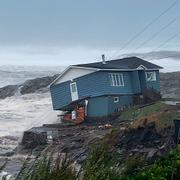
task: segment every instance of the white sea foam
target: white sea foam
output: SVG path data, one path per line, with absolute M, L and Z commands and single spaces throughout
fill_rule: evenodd
M 35 126 L 39 126 L 45 123 L 52 123 L 57 121 L 57 114 L 56 112 L 52 110 L 52 105 L 50 95 L 49 93 L 32 93 L 34 94 L 29 94 L 10 97 L 3 100 L 0 100 L 0 136 L 21 136 L 21 135 L 23 131 Z
M 39 77 L 48 76 L 52 76 L 52 75 L 60 73 L 65 67 L 60 67 L 62 66 L 56 67 L 51 67 L 33 66 L 0 66 L 0 87 L 2 87 L 8 85 L 15 85 L 24 83 L 26 80 L 33 79 Z

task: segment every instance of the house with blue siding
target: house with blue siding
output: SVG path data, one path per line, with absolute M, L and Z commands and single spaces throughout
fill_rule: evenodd
M 63 71 L 59 76 L 50 86 L 53 108 L 55 110 L 67 111 L 71 112 L 78 106 L 84 107 L 85 111 L 85 115 L 88 117 L 101 117 L 115 114 L 125 108 L 134 104 L 135 99 L 142 98 L 143 91 L 150 89 L 160 93 L 160 80 L 159 71 L 162 67 L 159 66 L 144 60 L 137 57 L 131 57 L 120 59 L 104 61 L 106 57 L 102 56 L 102 62 L 97 62 L 85 64 L 72 65 Z

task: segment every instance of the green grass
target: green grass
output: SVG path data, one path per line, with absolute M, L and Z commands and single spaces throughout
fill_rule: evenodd
M 180 179 L 180 149 L 179 147 L 173 150 L 167 155 L 163 157 L 162 157 L 153 164 L 152 165 L 142 169 L 137 169 L 137 167 L 142 163 L 140 162 L 144 161 L 144 157 L 138 156 L 127 159 L 126 166 L 124 170 L 124 173 L 119 173 L 117 168 L 115 168 L 116 164 L 111 155 L 108 151 L 107 149 L 102 148 L 98 148 L 93 150 L 93 151 L 87 160 L 86 165 L 85 167 L 84 165 L 84 172 L 85 172 L 83 180 L 137 180 L 167 180 L 171 179 L 173 180 Z
M 83 165 L 82 170 L 84 172 L 84 176 L 83 180 L 106 180 L 104 179 L 110 180 L 114 180 L 119 179 L 119 175 L 115 169 L 115 166 L 116 162 L 112 153 L 108 152 L 112 149 L 107 148 L 110 147 L 105 145 L 107 144 L 102 144 L 99 146 L 94 146 L 91 150 L 88 157 Z
M 156 127 L 156 131 L 164 135 L 169 133 L 173 133 L 174 129 L 174 119 L 179 116 L 180 116 L 180 112 L 176 111 L 168 111 L 170 112 L 165 112 L 159 115 L 155 120 Z
M 134 154 L 125 160 L 124 161 L 121 153 L 119 156 L 118 145 L 119 133 L 121 132 L 117 129 L 113 129 L 111 133 L 106 135 L 99 143 L 97 142 L 95 147 L 91 150 L 83 166 L 84 176 L 84 180 L 105 180 L 103 179 L 112 180 L 141 180 L 160 179 L 164 180 L 174 178 L 180 178 L 180 148 L 175 150 L 165 157 L 162 158 L 154 164 L 147 167 L 146 161 L 146 157 L 139 153 Z M 157 102 L 157 103 L 141 108 L 137 106 L 133 107 L 129 109 L 125 110 L 119 118 L 119 120 L 125 120 L 136 119 L 137 124 L 144 121 L 144 119 L 148 119 L 148 122 L 153 122 L 154 120 L 157 129 L 162 130 L 163 135 L 167 130 L 167 128 L 173 122 L 174 118 L 180 115 L 178 111 L 172 109 L 167 105 L 162 102 Z M 122 161 L 122 165 L 118 163 Z M 161 113 L 155 113 L 159 111 Z M 155 114 L 152 116 L 150 115 Z
M 131 108 L 126 110 L 120 115 L 119 120 L 123 121 L 126 120 L 132 120 L 141 118 L 152 114 L 153 113 L 158 112 L 165 108 L 166 107 L 168 106 L 162 102 L 157 102 L 157 103 L 141 108 L 138 107 L 140 106 L 135 106 Z

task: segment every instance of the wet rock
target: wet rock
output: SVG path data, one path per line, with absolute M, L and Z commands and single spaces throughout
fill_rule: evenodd
M 155 140 L 154 141 L 155 144 L 160 144 L 161 142 L 161 140 L 159 139 L 157 139 Z
M 40 89 L 42 89 L 46 87 L 56 78 L 57 78 L 57 75 L 53 76 L 49 76 L 40 78 L 33 79 L 31 80 L 27 80 L 24 84 L 20 85 L 22 86 L 21 88 L 21 92 L 20 90 L 21 94 L 35 93 L 34 92 Z
M 18 93 L 20 94 L 24 94 L 33 93 L 37 91 L 42 92 L 47 92 L 47 88 L 52 81 L 57 78 L 58 75 L 53 75 L 55 76 L 50 76 L 28 80 L 22 84 L 18 85 L 10 85 L 0 88 L 0 99 L 5 99 L 5 98 L 13 96 Z
M 64 145 L 63 151 L 66 152 L 70 151 L 74 149 L 78 149 L 78 148 L 82 147 L 82 144 L 75 142 L 71 142 L 69 143 Z
M 153 162 L 155 160 L 155 156 L 158 150 L 154 148 L 155 149 L 152 148 L 148 153 L 146 158 L 148 159 L 146 160 Z
M 2 88 L 0 88 L 0 99 L 5 99 L 6 97 L 10 97 L 14 95 L 18 89 L 19 86 L 17 85 L 10 85 L 6 86 Z
M 22 167 L 23 167 L 24 161 L 20 159 L 12 159 L 11 161 L 7 161 L 7 162 L 4 168 L 3 169 L 1 176 L 2 177 L 6 177 L 7 180 L 7 176 L 15 178 L 19 172 L 20 172 Z
M 14 154 L 14 150 L 12 150 L 6 149 L 8 150 L 3 149 L 2 151 L 1 149 L 0 156 L 3 156 L 8 157 L 13 155 Z
M 137 145 L 138 150 L 139 149 L 141 149 L 145 146 L 141 145 Z
M 37 128 L 33 128 L 29 130 L 24 132 L 23 138 L 21 144 L 25 147 L 23 148 L 29 149 L 33 149 L 38 146 L 40 145 L 44 145 L 47 144 L 47 135 L 46 131 L 38 130 Z
M 82 164 L 87 157 L 87 155 L 82 155 L 78 157 L 76 161 L 77 161 L 78 164 Z

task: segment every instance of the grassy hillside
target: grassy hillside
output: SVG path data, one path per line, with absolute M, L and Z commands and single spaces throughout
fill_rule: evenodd
M 19 179 L 50 180 L 73 180 L 77 179 L 86 180 L 137 180 L 142 179 L 146 180 L 153 179 L 161 179 L 168 180 L 170 176 L 174 179 L 179 178 L 180 164 L 180 148 L 175 149 L 176 146 L 173 140 L 173 119 L 178 116 L 180 116 L 180 112 L 177 111 L 179 107 L 166 105 L 162 102 L 157 102 L 157 103 L 144 107 L 134 107 L 123 112 L 120 117 L 118 117 L 115 124 L 111 130 L 106 131 L 105 136 L 99 138 L 95 135 L 95 130 L 98 126 L 90 130 L 88 136 L 94 136 L 89 142 L 89 144 L 86 144 L 86 149 L 81 149 L 81 155 L 82 154 L 87 155 L 81 166 L 80 171 L 76 171 L 73 165 L 74 164 L 70 156 L 65 156 L 65 158 L 61 158 L 63 154 L 60 154 L 59 146 L 53 145 L 54 149 L 58 149 L 58 157 L 51 154 L 49 150 L 53 151 L 51 146 L 45 155 L 39 157 L 33 164 L 30 168 L 22 170 L 18 177 Z M 71 146 L 68 155 L 72 152 L 80 150 L 72 146 Z M 83 139 L 78 139 L 74 145 L 78 146 L 78 142 Z M 83 129 L 79 132 L 81 126 L 77 127 L 79 133 L 81 133 Z M 124 120 L 126 120 L 125 126 L 121 125 Z M 105 132 L 102 128 L 99 133 Z M 77 133 L 73 133 L 72 138 Z M 72 141 L 67 141 L 70 145 Z
M 128 120 L 133 120 L 141 118 L 152 114 L 152 113 L 159 112 L 159 111 L 164 109 L 168 106 L 165 103 L 161 102 L 157 102 L 157 103 L 141 108 L 138 106 L 133 107 L 124 111 L 119 118 L 119 120 L 123 120 L 121 121 Z
M 178 172 L 180 171 L 179 158 L 180 150 L 179 148 L 171 152 L 170 151 L 176 146 L 173 142 L 172 134 L 173 124 L 173 119 L 178 116 L 180 116 L 180 114 L 176 108 L 168 106 L 161 102 L 139 109 L 138 107 L 134 107 L 125 111 L 117 120 L 134 120 L 123 132 L 116 127 L 112 132 L 104 137 L 104 139 L 99 142 L 92 148 L 86 161 L 83 167 L 85 173 L 84 178 L 86 180 L 97 180 L 110 179 L 114 180 L 129 179 L 133 180 L 138 179 L 169 179 L 172 175 L 176 180 L 176 177 L 179 177 Z

